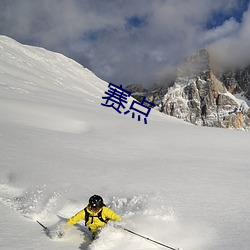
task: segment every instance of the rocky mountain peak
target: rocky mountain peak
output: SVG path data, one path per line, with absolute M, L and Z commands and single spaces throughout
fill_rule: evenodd
M 201 50 L 189 57 L 178 67 L 177 72 L 177 77 L 195 77 L 193 76 L 199 75 L 206 74 L 207 71 L 210 70 L 210 66 L 209 53 L 206 49 L 201 49 Z
M 250 92 L 245 89 L 250 86 L 250 67 L 246 70 L 228 72 L 221 74 L 215 74 L 212 68 L 209 51 L 204 48 L 188 58 L 177 68 L 177 77 L 171 86 L 163 86 L 152 89 L 143 93 L 150 102 L 154 102 L 157 106 L 158 110 L 168 115 L 174 116 L 197 125 L 216 127 L 243 129 L 250 129 L 250 111 L 249 107 L 245 101 L 237 98 L 232 94 L 241 92 L 245 94 Z M 140 95 L 138 91 L 134 97 L 140 99 Z

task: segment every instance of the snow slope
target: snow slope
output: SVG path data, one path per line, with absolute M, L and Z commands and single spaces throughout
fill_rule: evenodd
M 108 84 L 80 65 L 62 55 L 39 48 L 22 45 L 7 37 L 0 36 L 0 210 L 2 215 L 1 222 L 0 249 L 79 249 L 102 250 L 106 249 L 137 250 L 163 249 L 157 245 L 109 225 L 103 230 L 98 240 L 91 244 L 83 232 L 84 228 L 83 223 L 68 230 L 63 239 L 51 239 L 45 235 L 41 227 L 36 223 L 36 219 L 53 228 L 59 220 L 58 215 L 67 218 L 79 211 L 87 204 L 89 196 L 96 193 L 102 195 L 107 205 L 113 209 L 123 217 L 123 226 L 138 233 L 173 247 L 180 247 L 186 250 L 209 250 L 216 249 L 225 250 L 250 250 L 250 200 L 250 183 L 249 148 L 250 136 L 248 132 L 200 127 L 194 126 L 152 110 L 148 118 L 148 124 L 132 119 L 130 114 L 118 114 L 114 109 L 102 106 L 104 92 L 108 90 Z

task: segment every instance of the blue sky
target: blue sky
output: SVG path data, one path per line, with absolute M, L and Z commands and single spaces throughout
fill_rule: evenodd
M 62 53 L 78 61 L 106 81 L 119 85 L 126 85 L 132 83 L 141 83 L 148 87 L 156 82 L 164 82 L 175 67 L 185 58 L 202 48 L 210 48 L 217 61 L 226 64 L 245 64 L 250 63 L 249 57 L 250 45 L 250 19 L 249 0 L 138 0 L 48 0 L 44 1 L 22 0 L 0 0 L 0 34 L 9 36 L 20 42 L 38 46 Z
M 242 22 L 243 14 L 247 11 L 249 3 L 249 0 L 239 0 L 238 3 L 237 7 L 232 9 L 229 13 L 224 13 L 223 10 L 218 10 L 214 11 L 211 15 L 211 18 L 207 21 L 206 28 L 209 29 L 216 28 L 217 26 L 221 26 L 227 20 L 228 20 L 233 17 L 236 21 L 240 23 Z

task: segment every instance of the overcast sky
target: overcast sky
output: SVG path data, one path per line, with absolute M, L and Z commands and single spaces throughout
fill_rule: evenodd
M 55 51 L 60 52 L 78 61 L 106 81 L 124 85 L 132 83 L 141 83 L 147 86 L 166 77 L 168 71 L 185 58 L 201 48 L 210 46 L 221 61 L 225 63 L 250 63 L 250 15 L 249 0 L 0 0 L 0 34 L 9 36 L 22 43 L 40 46 Z

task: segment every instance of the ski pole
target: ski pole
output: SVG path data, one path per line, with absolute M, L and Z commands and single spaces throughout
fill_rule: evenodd
M 174 248 L 166 245 L 162 243 L 156 241 L 144 236 L 130 230 L 125 228 L 121 228 L 124 230 L 130 233 L 145 239 L 152 242 L 162 246 L 168 248 L 172 250 L 181 250 L 178 248 Z
M 43 227 L 45 229 L 43 230 L 48 230 L 48 228 L 42 224 L 42 223 L 37 220 L 37 223 Z

